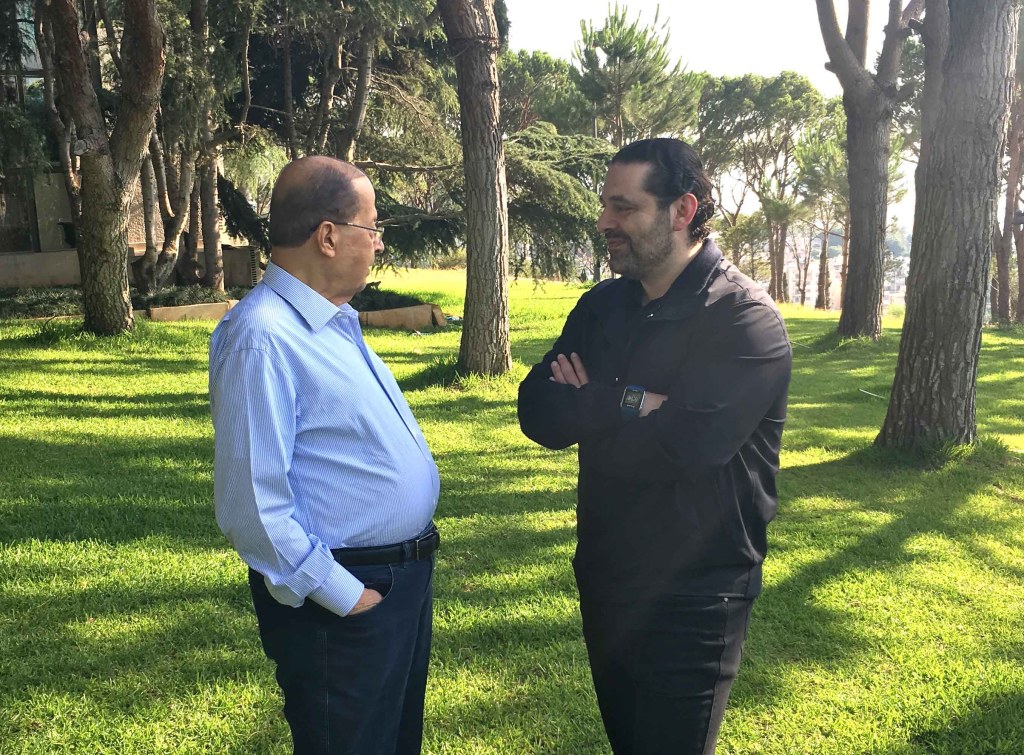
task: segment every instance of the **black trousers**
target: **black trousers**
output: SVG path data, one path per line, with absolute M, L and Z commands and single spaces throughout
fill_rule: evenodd
M 713 755 L 731 685 L 737 674 L 751 609 L 752 600 L 711 597 L 672 597 L 629 603 L 618 603 L 581 600 L 584 635 L 601 715 L 615 755 Z
M 277 663 L 276 676 L 284 696 L 284 713 L 290 727 L 295 755 L 417 755 L 421 751 L 423 710 L 432 630 L 432 596 L 433 558 L 396 564 L 346 567 L 355 577 L 384 596 L 384 601 L 366 612 L 346 617 L 337 616 L 309 599 L 299 609 L 280 604 L 267 591 L 263 576 L 250 570 L 249 579 L 262 642 L 266 655 Z

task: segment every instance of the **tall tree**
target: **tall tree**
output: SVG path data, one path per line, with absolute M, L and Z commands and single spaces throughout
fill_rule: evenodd
M 890 133 L 895 104 L 902 95 L 895 87 L 905 42 L 910 32 L 909 23 L 921 14 L 926 0 L 911 0 L 903 7 L 904 0 L 889 0 L 888 24 L 877 71 L 873 74 L 866 69 L 867 37 L 870 0 L 850 0 L 846 37 L 841 33 L 833 0 L 816 0 L 819 23 L 832 70 L 842 84 L 844 109 L 847 117 L 847 145 L 851 199 L 851 234 L 849 272 L 839 325 L 840 335 L 877 337 L 881 335 L 882 262 L 887 224 L 887 180 L 890 155 Z
M 575 81 L 570 64 L 566 61 L 543 52 L 522 50 L 518 52 L 504 51 L 499 60 L 499 72 L 501 80 L 502 114 L 502 128 L 504 133 L 509 134 L 525 129 L 539 121 L 545 121 L 555 125 L 561 134 L 584 134 L 592 132 L 591 109 Z
M 591 22 L 581 21 L 581 39 L 576 45 L 573 55 L 573 75 L 579 89 L 590 105 L 593 136 L 608 139 L 617 150 L 630 141 L 655 135 L 681 135 L 694 126 L 702 81 L 699 76 L 683 71 L 680 60 L 672 64 L 669 48 L 668 20 L 660 24 L 658 11 L 650 25 L 643 24 L 640 15 L 630 22 L 627 9 L 616 2 L 610 9 L 602 27 L 596 28 Z M 601 278 L 601 255 L 596 247 L 593 257 L 594 281 Z M 594 176 L 595 186 L 600 179 Z
M 757 211 L 747 215 L 737 215 L 732 223 L 725 226 L 721 231 L 719 243 L 731 261 L 755 280 L 760 280 L 768 276 L 768 249 L 769 231 L 763 212 Z
M 796 153 L 801 191 L 813 207 L 821 238 L 818 262 L 818 277 L 815 309 L 829 309 L 832 305 L 830 291 L 831 282 L 828 261 L 830 240 L 837 226 L 843 238 L 843 251 L 841 271 L 841 281 L 845 282 L 848 258 L 849 190 L 845 142 L 845 118 L 840 101 L 829 100 L 825 114 L 801 140 Z
M 1011 319 L 1011 262 L 1014 238 L 1015 216 L 1020 203 L 1022 187 L 1022 164 L 1024 145 L 1024 47 L 1019 39 L 1014 71 L 1014 81 L 1009 125 L 1006 148 L 1007 158 L 1005 202 L 1001 228 L 997 229 L 993 253 L 995 261 L 991 302 L 993 321 L 1008 323 Z M 1017 259 L 1019 278 L 1024 281 L 1024 270 L 1021 266 L 1019 246 Z M 1018 297 L 1018 313 L 1024 314 L 1020 306 Z M 1018 321 L 1024 321 L 1024 317 L 1018 317 Z
M 438 5 L 457 71 L 466 189 L 467 252 L 467 287 L 459 366 L 466 371 L 493 375 L 506 373 L 511 365 L 508 300 L 508 191 L 506 183 L 504 148 L 500 127 L 499 84 L 497 58 L 500 47 L 494 0 L 439 0 Z
M 928 0 L 924 25 L 925 57 L 925 82 L 921 155 L 916 177 L 917 193 L 905 322 L 890 403 L 877 443 L 889 447 L 912 448 L 951 443 L 970 443 L 976 439 L 975 393 L 984 309 L 1000 181 L 1002 149 L 1007 123 L 1020 9 L 1019 0 Z
M 681 135 L 696 124 L 696 110 L 702 83 L 701 76 L 683 71 L 681 61 L 671 62 L 669 48 L 668 20 L 659 25 L 658 12 L 650 25 L 642 24 L 640 16 L 630 22 L 627 17 L 627 9 L 616 4 L 610 9 L 602 27 L 597 29 L 590 22 L 581 22 L 581 38 L 573 52 L 574 78 L 592 108 L 594 136 L 606 136 L 617 149 L 634 140 L 660 134 Z
M 81 163 L 81 218 L 78 241 L 86 329 L 99 334 L 114 334 L 133 329 L 133 321 L 128 282 L 128 206 L 132 187 L 139 174 L 157 110 L 164 67 L 164 35 L 156 10 L 156 0 L 124 0 L 124 31 L 119 55 L 123 63 L 120 97 L 112 131 L 109 136 L 87 50 L 91 44 L 89 32 L 82 34 L 83 23 L 76 0 L 55 0 L 43 5 L 47 27 L 53 41 L 54 70 L 61 99 L 73 118 L 78 139 L 73 148 Z
M 790 221 L 799 194 L 796 148 L 801 136 L 821 115 L 823 103 L 820 95 L 806 78 L 792 72 L 784 72 L 775 77 L 750 76 L 723 79 L 712 88 L 706 88 L 701 105 L 706 122 L 701 131 L 701 142 L 709 146 L 713 166 L 732 165 L 760 201 L 769 230 L 770 294 L 779 301 L 785 301 L 788 293 L 784 278 L 786 246 Z M 721 127 L 724 131 L 714 134 Z

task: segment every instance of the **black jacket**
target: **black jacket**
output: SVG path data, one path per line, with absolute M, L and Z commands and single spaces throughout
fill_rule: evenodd
M 584 294 L 567 319 L 561 337 L 520 384 L 518 410 L 522 432 L 543 446 L 557 450 L 578 443 L 579 469 L 577 521 L 578 543 L 574 565 L 581 596 L 592 599 L 627 600 L 669 594 L 755 597 L 761 590 L 761 564 L 766 554 L 766 526 L 777 511 L 775 483 L 791 368 L 791 351 L 783 321 L 768 294 L 723 257 L 710 239 L 662 298 L 643 306 L 641 283 L 624 277 L 603 282 Z M 662 407 L 643 418 L 622 420 L 619 405 L 624 387 L 632 383 L 669 397 Z M 591 382 L 580 389 L 551 382 L 550 362 L 560 353 L 581 355 Z

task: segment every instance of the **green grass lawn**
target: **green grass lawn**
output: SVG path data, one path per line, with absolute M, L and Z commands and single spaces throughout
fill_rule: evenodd
M 206 347 L 212 323 L 140 324 L 135 336 L 102 341 L 77 333 L 74 322 L 51 323 L 0 321 L 0 753 L 290 753 L 271 664 L 262 657 L 242 565 L 215 527 L 212 502 L 212 433 L 206 405 Z M 722 732 L 719 752 L 733 754 L 1018 755 L 1024 751 L 1024 511 L 1024 331 L 987 331 L 979 382 L 979 424 L 988 442 L 928 469 L 882 456 L 870 446 L 883 418 L 888 391 L 899 340 L 895 322 L 880 343 L 837 342 L 834 316 L 794 309 L 785 312 L 796 347 L 790 416 L 785 435 L 779 519 L 771 526 L 765 592 L 756 605 L 744 662 Z M 602 753 L 607 751 L 589 678 L 569 560 L 573 551 L 575 454 L 542 450 L 520 436 L 513 409 L 517 382 L 553 340 L 582 288 L 520 281 L 512 289 L 513 374 L 502 379 L 449 380 L 458 330 L 418 334 L 369 331 L 368 340 L 397 375 L 437 457 L 443 484 L 437 520 L 444 536 L 436 587 L 435 643 L 426 714 L 427 753 Z M 457 271 L 383 274 L 384 286 L 434 301 L 460 315 L 464 278 Z

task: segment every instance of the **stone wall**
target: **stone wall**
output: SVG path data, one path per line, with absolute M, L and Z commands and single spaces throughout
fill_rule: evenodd
M 81 282 L 76 250 L 50 252 L 0 254 L 0 288 L 18 288 L 77 285 Z M 250 249 L 246 247 L 223 248 L 225 276 L 225 285 L 229 287 L 250 285 Z M 256 273 L 261 277 L 262 271 Z

